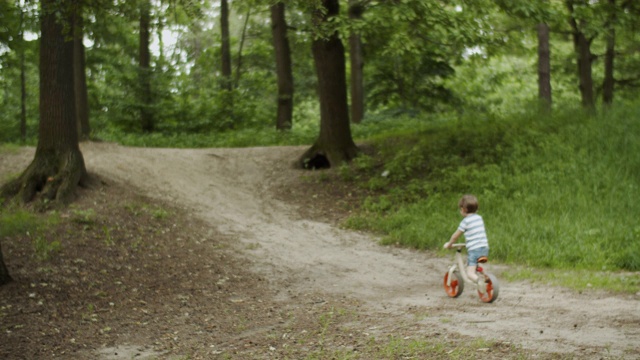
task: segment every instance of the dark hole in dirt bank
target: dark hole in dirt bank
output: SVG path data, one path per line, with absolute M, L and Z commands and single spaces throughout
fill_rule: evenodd
M 317 153 L 312 157 L 307 159 L 304 164 L 304 168 L 307 169 L 327 169 L 331 167 L 331 165 L 329 161 L 325 155 L 321 153 Z

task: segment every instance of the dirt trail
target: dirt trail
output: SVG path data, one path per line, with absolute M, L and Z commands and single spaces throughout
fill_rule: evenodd
M 192 209 L 218 231 L 236 239 L 256 271 L 264 277 L 289 284 L 288 291 L 281 291 L 279 295 L 285 298 L 291 294 L 310 290 L 358 299 L 366 304 L 370 312 L 386 322 L 407 314 L 408 307 L 417 308 L 426 316 L 412 320 L 419 328 L 486 338 L 510 343 L 542 353 L 549 352 L 568 353 L 580 358 L 640 358 L 640 301 L 638 296 L 615 296 L 593 292 L 580 294 L 537 284 L 501 282 L 500 297 L 494 304 L 482 304 L 469 290 L 457 300 L 447 298 L 442 288 L 442 276 L 450 259 L 436 258 L 429 253 L 379 246 L 371 236 L 337 228 L 329 224 L 306 219 L 299 215 L 296 207 L 276 199 L 271 187 L 274 182 L 294 181 L 301 175 L 288 165 L 304 148 L 288 147 L 232 149 L 152 149 L 130 148 L 104 143 L 82 144 L 82 149 L 88 169 L 106 179 L 114 179 L 133 185 L 150 196 Z M 503 266 L 492 266 L 491 270 L 499 276 L 507 268 Z

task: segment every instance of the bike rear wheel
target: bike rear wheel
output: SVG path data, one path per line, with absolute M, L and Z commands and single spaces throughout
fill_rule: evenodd
M 486 291 L 483 293 L 478 290 L 478 295 L 483 302 L 487 303 L 491 303 L 497 299 L 499 294 L 499 284 L 497 278 L 492 274 L 488 273 L 484 273 L 488 279 L 486 283 Z
M 452 272 L 446 272 L 444 278 L 444 285 L 445 291 L 449 297 L 455 298 L 460 296 L 464 289 L 464 281 L 457 270 Z M 449 281 L 449 276 L 451 273 L 451 278 Z

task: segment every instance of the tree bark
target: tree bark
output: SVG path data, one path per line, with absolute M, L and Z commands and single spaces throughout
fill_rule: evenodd
M 248 10 L 246 15 L 239 46 L 237 60 L 236 72 L 235 77 L 234 88 L 238 88 L 241 76 L 242 65 L 243 55 L 243 50 L 246 39 L 246 35 L 249 22 L 251 14 L 251 10 Z
M 352 33 L 349 38 L 349 42 L 351 79 L 350 85 L 351 97 L 351 121 L 354 123 L 360 123 L 363 119 L 365 110 L 364 95 L 364 80 L 363 71 L 364 63 L 362 51 L 362 43 L 360 35 L 356 33 Z M 364 5 L 358 0 L 350 0 L 349 9 L 349 16 L 351 20 L 360 20 L 364 11 Z
M 538 35 L 538 75 L 539 97 L 541 108 L 545 111 L 550 111 L 552 104 L 551 72 L 550 57 L 549 34 L 549 26 L 545 23 L 541 23 L 537 25 Z
M 84 160 L 78 145 L 78 140 L 73 75 L 73 39 L 62 31 L 72 23 L 70 1 L 48 0 L 41 0 L 42 15 L 41 20 L 40 65 L 39 138 L 34 159 L 24 172 L 16 179 L 0 187 L 0 198 L 7 200 L 15 198 L 20 202 L 26 203 L 38 196 L 47 202 L 51 200 L 66 204 L 71 198 L 76 186 L 82 183 L 87 177 Z
M 20 83 L 21 93 L 20 102 L 21 106 L 20 119 L 20 131 L 21 141 L 24 143 L 26 140 L 26 102 L 27 98 L 26 87 L 26 74 L 25 51 L 24 28 L 24 12 L 22 9 L 20 12 L 20 40 L 21 44 L 20 55 Z
M 221 20 L 221 38 L 222 42 L 221 46 L 222 58 L 222 72 L 223 78 L 222 89 L 228 91 L 232 90 L 232 85 L 231 81 L 232 77 L 231 58 L 230 42 L 229 19 L 229 9 L 227 0 L 221 0 L 221 8 L 220 12 Z
M 139 39 L 139 75 L 140 97 L 140 107 L 141 125 L 143 132 L 149 133 L 154 131 L 155 123 L 152 110 L 151 77 L 151 73 L 150 62 L 151 58 L 149 46 L 150 46 L 150 10 L 151 4 L 149 0 L 144 0 L 140 6 Z
M 278 91 L 276 128 L 279 130 L 288 130 L 292 128 L 293 106 L 293 97 L 294 87 L 292 71 L 291 54 L 287 33 L 287 25 L 285 15 L 285 4 L 281 2 L 271 6 L 271 21 L 272 31 L 275 53 Z
M 326 168 L 339 165 L 352 159 L 358 154 L 358 149 L 353 141 L 350 130 L 346 83 L 346 75 L 344 47 L 336 30 L 328 34 L 320 34 L 312 41 L 312 50 L 317 74 L 320 103 L 320 112 L 321 120 L 319 137 L 311 148 L 304 153 L 298 163 L 305 168 Z M 322 5 L 326 11 L 316 11 L 314 17 L 316 30 L 321 29 L 323 25 L 327 23 L 332 16 L 339 15 L 339 0 L 322 0 Z
M 4 285 L 12 281 L 12 279 L 6 266 L 3 259 L 3 255 L 1 245 L 0 243 L 0 286 Z
M 74 86 L 76 98 L 76 113 L 78 128 L 79 140 L 83 141 L 89 139 L 91 130 L 89 120 L 88 91 L 87 91 L 85 67 L 86 67 L 85 54 L 85 48 L 83 42 L 83 21 L 81 4 L 79 0 L 75 0 L 74 15 Z
M 587 39 L 586 35 L 581 31 L 575 16 L 573 0 L 568 0 L 566 4 L 569 10 L 570 16 L 570 23 L 572 30 L 573 43 L 577 58 L 577 65 L 579 82 L 579 86 L 583 107 L 588 108 L 594 108 L 595 104 L 593 88 L 592 69 L 592 58 L 593 56 L 590 49 L 591 44 L 591 40 Z
M 614 93 L 614 86 L 615 82 L 614 75 L 615 45 L 616 35 L 615 31 L 616 13 L 616 0 L 609 0 L 608 3 L 610 12 L 606 27 L 606 50 L 604 64 L 603 96 L 603 102 L 605 105 L 609 105 L 613 103 Z

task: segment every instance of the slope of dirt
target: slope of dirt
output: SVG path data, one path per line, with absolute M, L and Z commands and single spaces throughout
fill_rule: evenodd
M 167 358 L 298 359 L 315 353 L 316 358 L 326 358 L 337 351 L 364 360 L 384 353 L 383 342 L 390 340 L 430 339 L 450 345 L 450 349 L 434 350 L 429 357 L 447 359 L 458 344 L 486 338 L 492 345 L 482 351 L 482 358 L 528 357 L 535 358 L 640 358 L 640 298 L 592 292 L 582 294 L 537 284 L 501 282 L 500 297 L 494 304 L 481 304 L 471 290 L 454 300 L 447 298 L 440 282 L 450 259 L 423 252 L 379 246 L 373 236 L 341 229 L 328 219 L 336 210 L 335 199 L 306 179 L 311 175 L 292 169 L 291 163 L 305 148 L 291 147 L 231 149 L 139 149 L 104 143 L 82 144 L 86 165 L 96 180 L 90 189 L 80 190 L 78 203 L 60 213 L 66 225 L 46 237 L 60 241 L 62 249 L 46 260 L 34 260 L 30 236 L 1 239 L 6 261 L 17 281 L 0 289 L 0 359 L 60 358 L 115 359 Z M 23 169 L 33 157 L 33 148 L 0 157 L 0 180 Z M 490 268 L 498 276 L 509 268 L 496 265 Z M 408 354 L 388 354 L 382 358 L 410 358 Z

